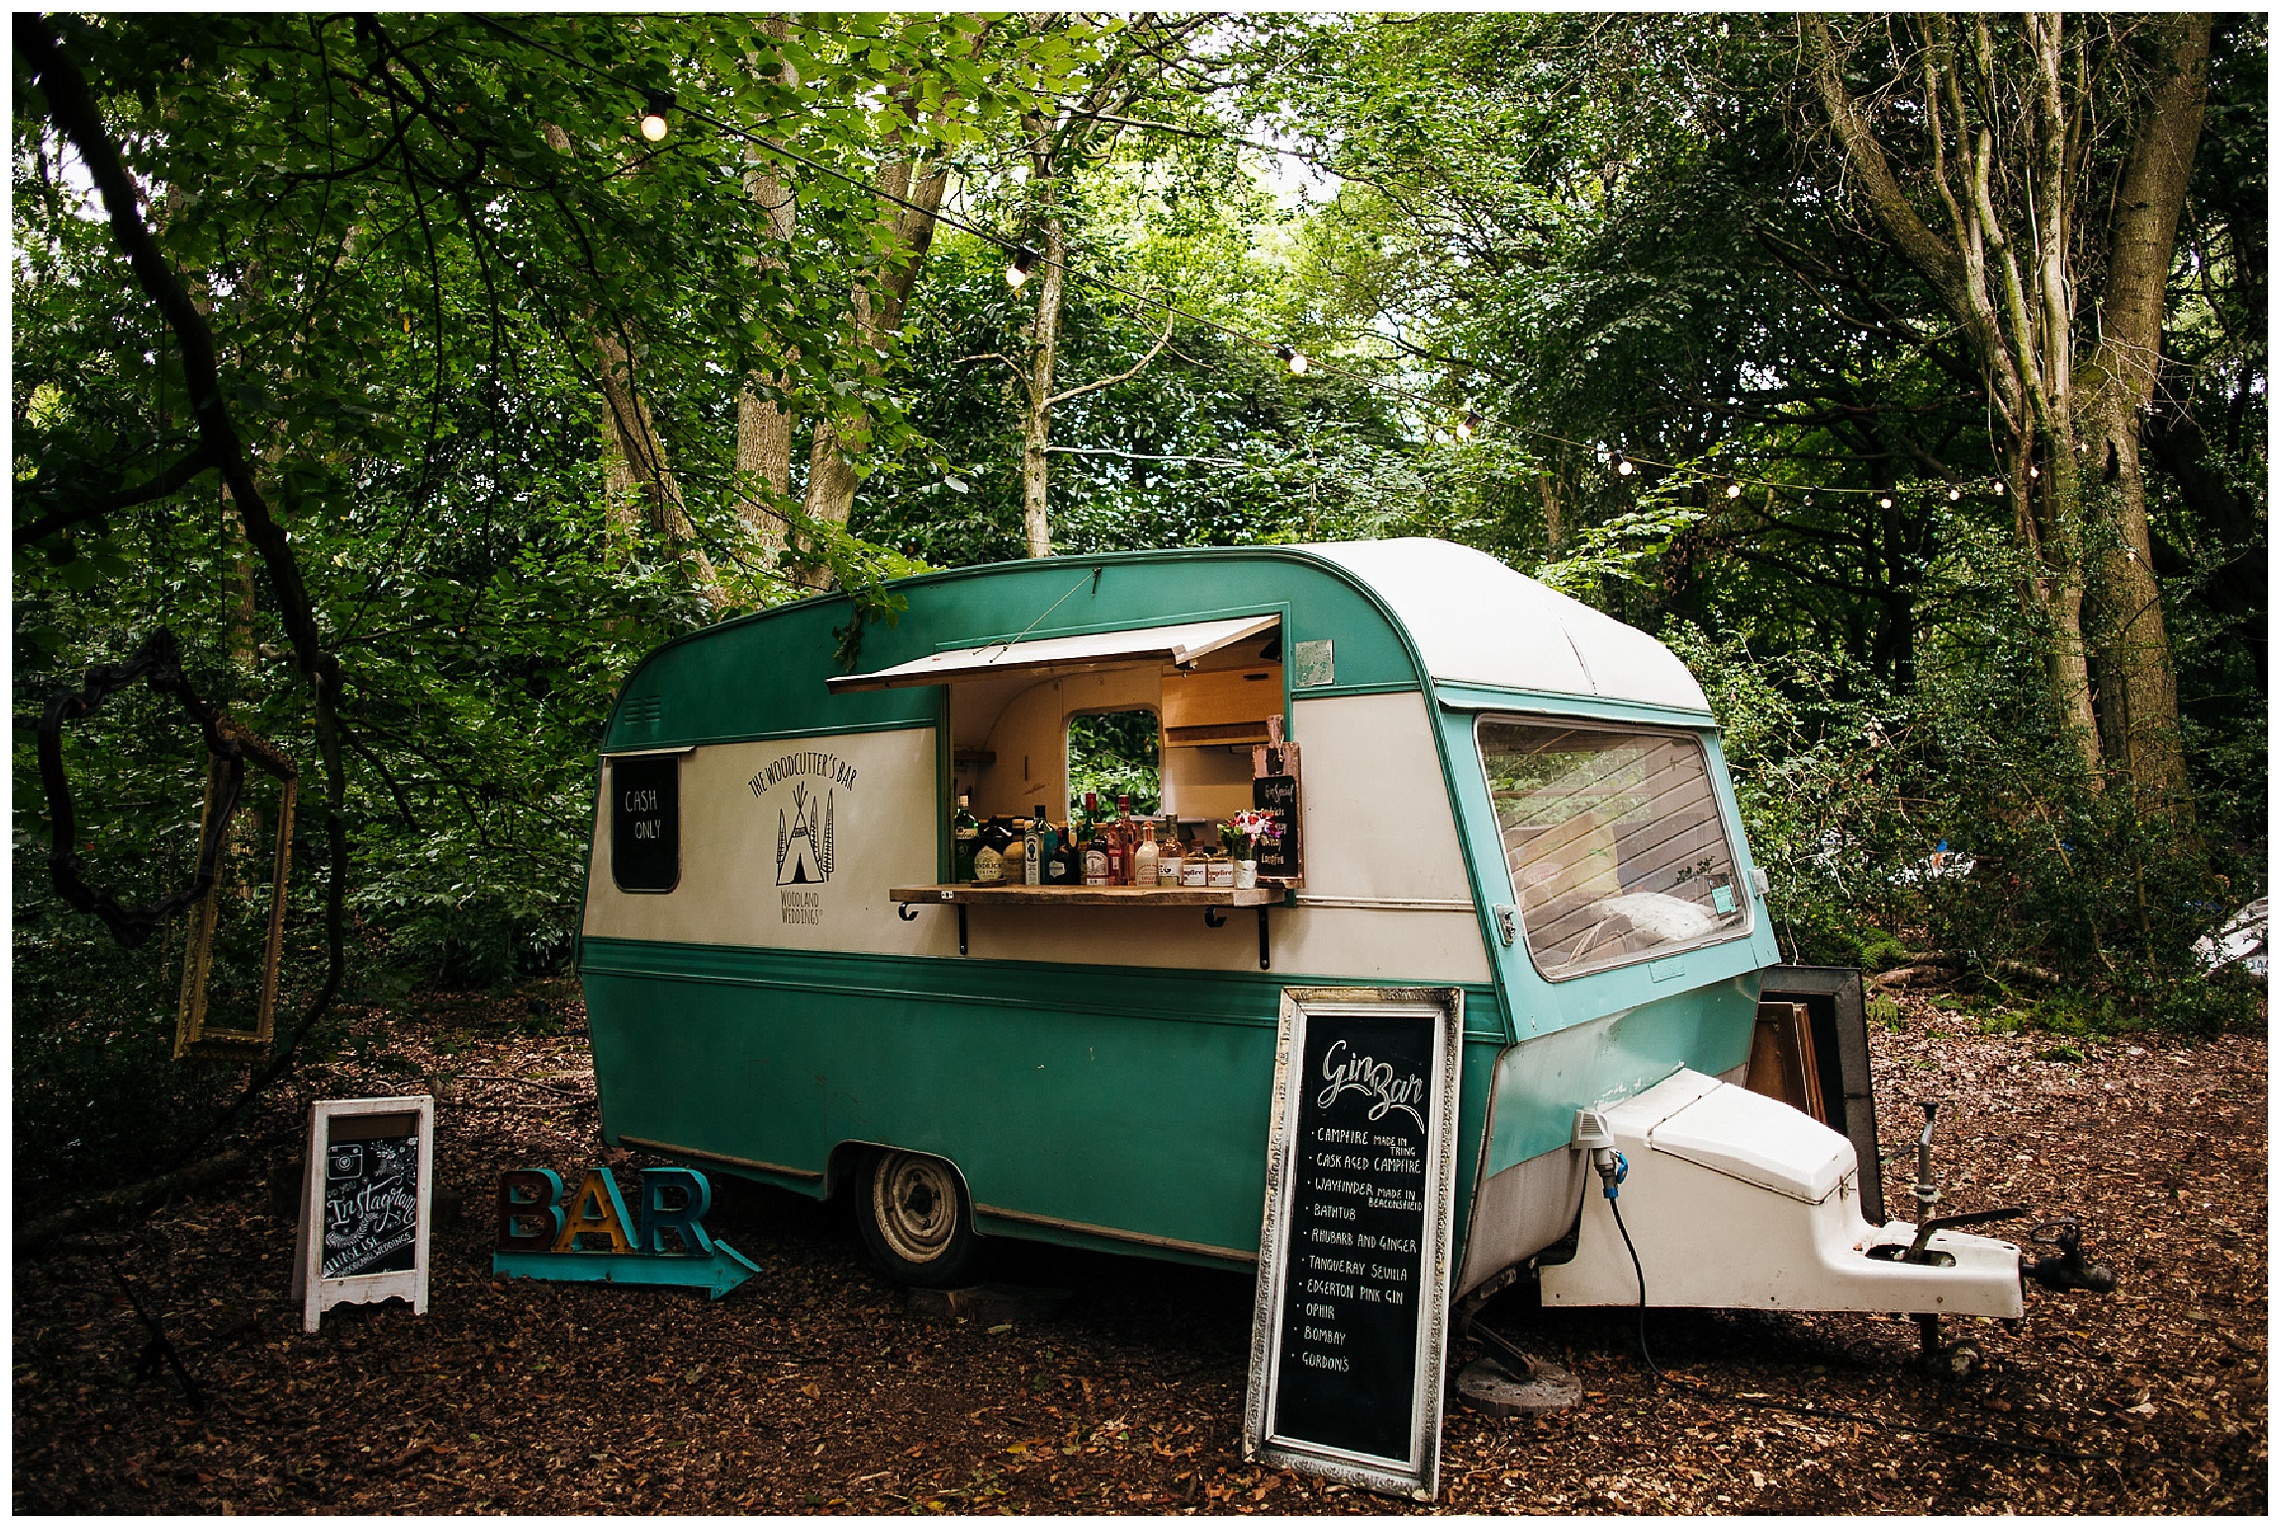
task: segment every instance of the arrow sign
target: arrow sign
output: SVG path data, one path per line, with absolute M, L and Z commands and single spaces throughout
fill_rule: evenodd
M 494 1252 L 493 1273 L 509 1277 L 557 1281 L 706 1287 L 717 1301 L 761 1270 L 758 1265 L 725 1243 L 713 1239 L 709 1255 L 600 1252 Z

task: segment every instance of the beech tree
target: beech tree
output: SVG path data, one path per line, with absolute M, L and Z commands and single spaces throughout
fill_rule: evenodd
M 2144 471 L 2146 422 L 2155 396 L 2172 259 L 2206 99 L 2211 22 L 2207 15 L 2089 16 L 2050 14 L 1862 19 L 1839 31 L 1819 15 L 1798 22 L 1824 117 L 1869 215 L 1943 300 L 1986 377 L 2018 542 L 2032 562 L 2023 593 L 2048 628 L 2050 682 L 2087 768 L 2110 764 L 2137 790 L 2143 810 L 2190 815 L 2174 668 L 2153 562 Z

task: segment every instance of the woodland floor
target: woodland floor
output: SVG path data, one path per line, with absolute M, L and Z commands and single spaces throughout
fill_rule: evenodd
M 699 1291 L 493 1281 L 487 1207 L 499 1171 L 643 1161 L 599 1148 L 576 985 L 564 980 L 505 999 L 433 997 L 411 1015 L 368 1014 L 366 1032 L 276 1100 L 256 1139 L 273 1163 L 294 1150 L 310 1098 L 433 1089 L 440 1103 L 439 1185 L 464 1197 L 436 1237 L 429 1315 L 398 1305 L 338 1309 L 309 1337 L 287 1295 L 294 1227 L 255 1176 L 170 1205 L 131 1230 L 71 1241 L 14 1265 L 12 1506 L 18 1513 L 1137 1512 L 1395 1513 L 1433 1510 L 1242 1462 L 1240 1437 L 1252 1295 L 1249 1276 L 1032 1247 L 1012 1247 L 997 1277 L 1075 1291 L 1055 1317 L 1001 1327 L 928 1321 L 867 1264 L 841 1210 L 719 1179 L 710 1228 L 765 1270 L 718 1304 Z M 1893 1211 L 1902 1212 L 1918 1099 L 1943 1097 L 1940 1153 L 1949 1211 L 2012 1203 L 2077 1214 L 2122 1287 L 2110 1298 L 2030 1292 L 2023 1324 L 1955 1323 L 1984 1345 L 1983 1375 L 1944 1383 L 1917 1366 L 1914 1326 L 1894 1317 L 1653 1312 L 1647 1324 L 1657 1361 L 1689 1383 L 1659 1384 L 1640 1359 L 1634 1313 L 1542 1311 L 1520 1290 L 1490 1304 L 1483 1321 L 1581 1379 L 1585 1401 L 1545 1420 L 1496 1419 L 1451 1400 L 1442 1434 L 1442 1512 L 2262 1513 L 2268 1509 L 2267 1048 L 2261 1039 L 2079 1041 L 2080 1061 L 2046 1035 L 1981 1035 L 1925 998 L 1904 995 L 1900 1022 L 1871 1031 Z M 146 1334 L 114 1271 L 134 1282 L 209 1399 L 201 1414 L 166 1371 L 135 1375 Z M 1844 1418 L 1752 1409 L 1731 1394 L 1794 1401 Z M 2058 1455 L 1925 1437 L 1912 1427 L 2004 1440 Z M 1459 1340 L 1450 1371 L 1485 1351 Z

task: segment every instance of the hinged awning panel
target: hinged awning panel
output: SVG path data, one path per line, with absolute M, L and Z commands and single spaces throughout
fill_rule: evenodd
M 826 686 L 834 693 L 939 684 L 1011 674 L 1083 669 L 1110 663 L 1148 661 L 1188 664 L 1226 646 L 1275 627 L 1280 615 L 1268 614 L 1072 636 L 1007 641 L 944 651 L 886 669 L 829 679 Z

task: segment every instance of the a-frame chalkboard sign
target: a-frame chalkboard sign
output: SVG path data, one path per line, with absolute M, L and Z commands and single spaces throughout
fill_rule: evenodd
M 426 1311 L 429 1262 L 429 1209 L 433 1179 L 434 1103 L 431 1095 L 316 1102 L 313 1108 L 297 1238 L 293 1297 L 302 1304 L 305 1331 L 317 1332 L 324 1311 L 338 1305 L 406 1298 L 417 1315 Z
M 1457 989 L 1285 989 L 1282 1000 L 1244 1442 L 1246 1456 L 1380 1491 L 1433 1500 L 1436 1496 L 1452 1224 L 1462 993 Z

